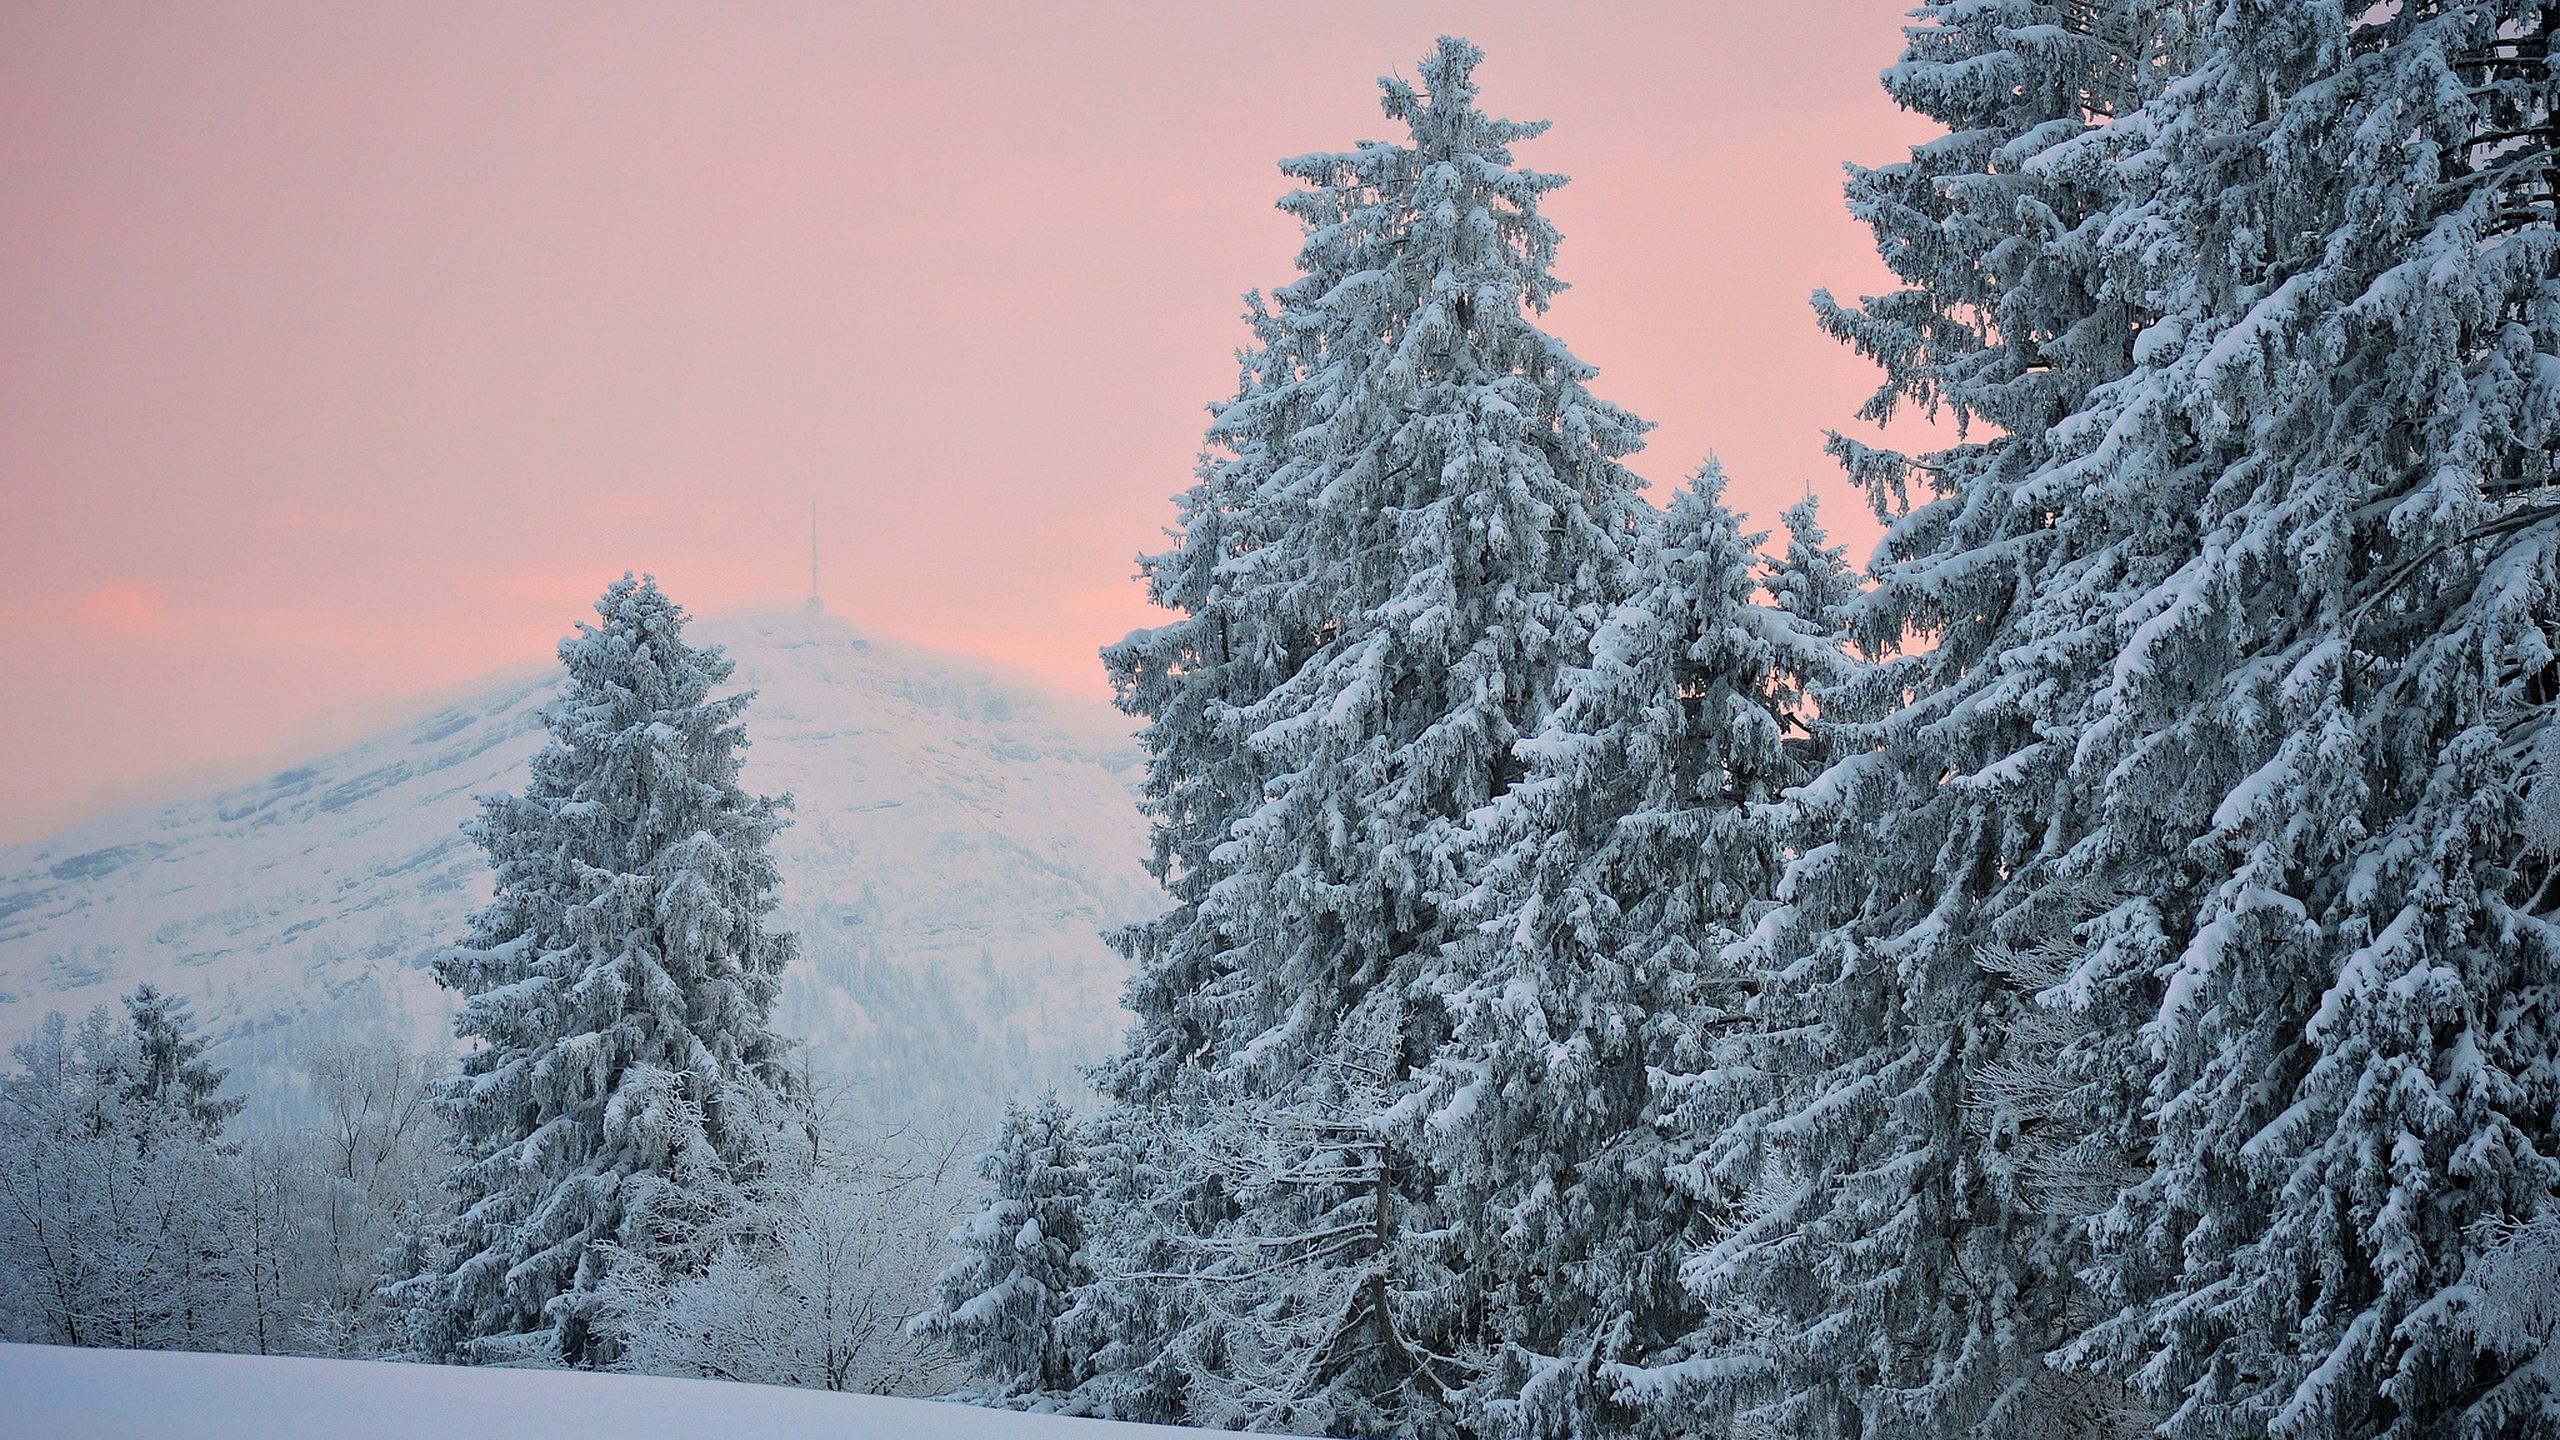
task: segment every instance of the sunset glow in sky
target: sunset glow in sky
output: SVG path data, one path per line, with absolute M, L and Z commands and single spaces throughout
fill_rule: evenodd
M 0 704 L 0 842 L 35 837 L 104 808 L 224 779 L 353 730 L 387 701 L 541 660 L 609 578 L 647 569 L 699 614 L 798 604 L 810 504 L 821 507 L 828 608 L 872 630 L 987 657 L 1062 690 L 1104 693 L 1094 648 L 1148 621 L 1131 556 L 1158 547 L 1212 401 L 1232 388 L 1241 292 L 1286 281 L 1295 244 L 1274 160 L 1388 134 L 1374 79 L 1412 68 L 1443 30 L 1478 41 L 1488 109 L 1556 122 L 1520 159 L 1576 178 L 1548 207 L 1566 237 L 1551 328 L 1601 371 L 1595 390 L 1660 423 L 1636 468 L 1663 488 L 1715 450 L 1758 525 L 1813 485 L 1861 559 L 1874 531 L 1819 449 L 1874 386 L 1874 371 L 1815 330 L 1806 294 L 1884 284 L 1866 233 L 1841 208 L 1840 162 L 1889 162 L 1923 132 L 1873 82 L 1900 46 L 1900 0 L 1640 4 L 981 4 L 114 5 L 36 0 L 0 11 Z

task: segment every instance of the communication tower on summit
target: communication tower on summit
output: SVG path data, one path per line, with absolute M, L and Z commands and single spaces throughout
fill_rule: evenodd
M 819 593 L 818 582 L 817 514 L 816 505 L 813 499 L 810 506 L 810 571 L 809 594 L 805 603 L 805 610 L 811 614 L 823 613 L 825 606 Z

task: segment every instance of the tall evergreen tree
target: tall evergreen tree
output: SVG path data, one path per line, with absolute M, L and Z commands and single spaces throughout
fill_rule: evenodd
M 164 993 L 146 981 L 125 1000 L 132 1033 L 132 1076 L 125 1086 L 129 1100 L 183 1118 L 184 1123 L 206 1141 L 219 1141 L 228 1122 L 245 1106 L 246 1096 L 222 1097 L 219 1092 L 229 1072 L 205 1059 L 206 1042 L 196 1033 L 187 1000 Z
M 1760 559 L 1721 498 L 1723 475 L 1711 464 L 1677 494 L 1639 550 L 1641 588 L 1602 628 L 1542 733 L 1518 746 L 1526 777 L 1477 817 L 1478 844 L 1493 855 L 1479 891 L 1459 912 L 1479 930 L 1445 1000 L 1455 1030 L 1431 1072 L 1429 1136 L 1445 1213 L 1466 1218 L 1453 1271 L 1498 1352 L 1478 1398 L 1499 1429 L 1535 1436 L 1622 1435 L 1670 1411 L 1632 1406 L 1618 1392 L 1628 1375 L 1678 1364 L 1707 1320 L 1678 1274 L 1709 1213 L 1674 1178 L 1700 1148 L 1666 1124 L 1654 1077 L 1708 1072 L 1730 1051 L 1726 1032 L 1750 1019 L 1753 984 L 1724 965 L 1723 952 L 1773 885 L 1780 856 L 1768 813 L 1792 767 L 1782 739 L 1782 666 L 1825 672 L 1822 639 L 1781 611 L 1754 604 Z M 1696 1134 L 1712 1112 L 1748 1109 L 1751 1089 L 1726 1077 L 1675 1093 L 1677 1113 Z
M 1562 179 L 1515 167 L 1510 147 L 1544 128 L 1490 118 L 1476 104 L 1475 47 L 1447 39 L 1421 65 L 1421 84 L 1383 81 L 1385 107 L 1410 138 L 1286 162 L 1302 186 L 1281 203 L 1304 227 L 1298 279 L 1259 305 L 1241 394 L 1217 413 L 1201 484 L 1185 500 L 1176 550 L 1147 562 L 1158 592 L 1185 615 L 1106 654 L 1126 707 L 1147 718 L 1158 859 L 1177 908 L 1127 940 L 1140 967 L 1129 1053 L 1102 1073 L 1122 1104 L 1159 1109 L 1209 1163 L 1151 1213 L 1186 1254 L 1198 1303 L 1167 1344 L 1215 1347 L 1250 1276 L 1297 1266 L 1303 1283 L 1270 1298 L 1253 1322 L 1303 1332 L 1302 1363 L 1207 1403 L 1253 1425 L 1405 1435 L 1443 1430 L 1470 1363 L 1456 1355 L 1474 1318 L 1443 1307 L 1433 1279 L 1446 1241 L 1395 1105 L 1448 1036 L 1440 1004 L 1451 901 L 1472 886 L 1465 819 L 1517 778 L 1511 748 L 1553 709 L 1558 677 L 1627 588 L 1628 550 L 1644 512 L 1622 458 L 1640 443 L 1642 423 L 1587 393 L 1588 370 L 1533 320 L 1560 288 L 1550 269 L 1558 237 L 1538 206 Z M 1336 1057 L 1346 1034 L 1366 1061 Z
M 1056 1324 L 1078 1383 L 1056 1403 L 1073 1412 L 1152 1422 L 1179 1422 L 1191 1413 L 1200 1362 L 1215 1355 L 1215 1335 L 1199 1324 L 1202 1308 L 1178 1281 L 1197 1261 L 1190 1238 L 1201 1231 L 1197 1217 L 1216 1214 L 1224 1198 L 1199 1149 L 1182 1143 L 1202 1127 L 1196 1100 L 1180 1109 L 1109 1103 L 1087 1117 L 1077 1132 L 1091 1187 L 1084 1195 L 1085 1273 Z
M 1770 930 L 1791 934 L 1780 1022 L 1819 1035 L 1829 1058 L 1778 1136 L 1781 1186 L 1713 1268 L 1789 1319 L 1765 1352 L 1785 1381 L 1763 1415 L 1803 1433 L 2010 1433 L 2058 1414 L 2193 1437 L 2526 1434 L 2552 1424 L 2550 1377 L 2476 1299 L 2485 1248 L 2553 1208 L 2552 904 L 2532 819 L 2552 698 L 2555 383 L 2549 10 L 2533 5 L 2226 2 L 2201 6 L 1933 6 L 1889 82 L 1951 127 L 1896 184 L 1851 189 L 1910 290 L 1826 318 L 1888 369 L 1888 394 L 1998 427 L 1922 460 L 1840 446 L 1893 520 L 1873 594 L 1853 607 L 1867 645 L 1905 644 L 1837 714 L 1848 752 L 1804 798 L 1835 827 L 1794 866 Z
M 1269 418 L 1274 393 L 1292 384 L 1289 341 L 1280 317 L 1257 295 L 1248 297 L 1247 318 L 1255 343 L 1242 353 L 1237 396 L 1217 407 L 1193 486 L 1178 497 L 1172 549 L 1138 558 L 1152 604 L 1179 617 L 1162 626 L 1135 632 L 1101 653 L 1120 709 L 1142 719 L 1147 762 L 1142 801 L 1150 820 L 1150 870 L 1174 903 L 1162 916 L 1117 931 L 1110 940 L 1136 967 L 1124 1003 L 1134 1019 L 1125 1045 L 1097 1073 L 1107 1091 L 1130 1104 L 1167 1102 L 1212 1068 L 1230 1029 L 1220 1021 L 1217 997 L 1232 967 L 1234 944 L 1201 907 L 1224 867 L 1215 854 L 1263 800 L 1271 766 L 1252 744 L 1247 712 L 1313 653 L 1319 633 L 1284 606 L 1290 591 L 1265 564 L 1287 560 L 1265 547 L 1286 539 L 1302 507 L 1269 486 L 1288 439 Z
M 624 577 L 596 602 L 600 620 L 560 644 L 568 684 L 547 713 L 550 735 L 521 794 L 490 797 L 469 830 L 496 870 L 495 898 L 474 916 L 468 939 L 436 960 L 438 980 L 465 996 L 457 1032 L 477 1043 L 438 1101 L 464 1158 L 449 1178 L 461 1201 L 435 1266 L 403 1289 L 421 1317 L 421 1344 L 437 1358 L 594 1364 L 610 1358 L 595 1319 L 600 1281 L 616 1258 L 677 1268 L 706 1250 L 789 1085 L 782 1049 L 766 1025 L 794 939 L 766 928 L 780 880 L 769 851 L 785 803 L 749 795 L 739 785 L 749 693 L 716 694 L 734 668 L 716 647 L 694 648 L 682 636 L 687 616 L 650 581 Z
M 1951 0 L 1919 7 L 1887 90 L 1946 129 L 1896 165 L 1852 172 L 1848 197 L 1903 286 L 1850 307 L 1816 296 L 1821 322 L 1887 372 L 1865 418 L 1883 421 L 1909 405 L 1954 424 L 1958 442 L 1923 458 L 1834 441 L 1889 526 L 1868 590 L 1842 610 L 1868 663 L 1816 696 L 1832 764 L 1791 798 L 1791 863 L 1770 911 L 1732 961 L 1767 985 L 1757 1069 L 1782 1080 L 1770 1110 L 1732 1138 L 1758 1151 L 1757 1179 L 1735 1224 L 1698 1255 L 1690 1278 L 1719 1304 L 1751 1316 L 1750 1334 L 1693 1369 L 1752 1382 L 1698 1388 L 1702 1425 L 1747 1421 L 1794 1436 L 1926 1437 L 2033 1434 L 2080 1400 L 2044 1357 L 2071 1334 L 2077 1265 L 2073 1217 L 2039 1209 L 2014 1160 L 2020 1118 L 1985 1104 L 1981 1080 L 2034 998 L 1991 959 L 2085 917 L 2052 915 L 2068 894 L 2053 883 L 2056 783 L 2069 749 L 2045 730 L 2052 696 L 2020 672 L 2015 652 L 2042 641 L 2086 645 L 2036 600 L 2092 562 L 2057 516 L 2070 497 L 2034 487 L 2054 426 L 2127 368 L 2143 311 L 2112 287 L 2093 252 L 2121 207 L 2123 138 L 2111 127 L 2173 73 L 2178 7 L 2126 0 L 2090 5 L 2021 0 Z
M 2071 864 L 2127 897 L 2088 926 L 2092 953 L 2063 992 L 2102 1018 L 2089 1073 L 2119 1086 L 2148 1163 L 2099 1226 L 2107 1314 L 2076 1358 L 2137 1383 L 2172 1436 L 2522 1436 L 2560 1429 L 2553 1375 L 2519 1336 L 2484 1319 L 2479 1272 L 2501 1237 L 2560 1206 L 2560 1037 L 2551 852 L 2531 817 L 2550 785 L 2560 496 L 2560 165 L 2553 162 L 2558 10 L 2538 3 L 2225 3 L 2201 7 L 2191 73 L 2145 107 L 2135 198 L 2103 253 L 2155 318 L 2136 345 L 2140 368 L 2060 427 L 2071 449 L 2045 492 L 2120 539 L 2095 675 L 2077 675 L 2050 733 L 2072 746 L 2067 783 L 2087 808 Z
M 1805 789 L 1839 753 L 1844 707 L 1856 701 L 1860 670 L 1846 651 L 1846 616 L 1859 593 L 1855 574 L 1821 528 L 1811 494 L 1784 512 L 1788 548 L 1756 566 L 1769 610 L 1746 610 L 1765 672 L 1763 704 L 1776 730 L 1774 765 L 1765 753 L 1753 787 L 1726 799 L 1717 857 L 1690 862 L 1719 867 L 1725 910 L 1693 929 L 1702 952 L 1697 993 L 1686 1011 L 1667 1010 L 1677 1043 L 1658 1047 L 1650 1085 L 1670 1167 L 1664 1177 L 1687 1211 L 1676 1242 L 1679 1300 L 1664 1303 L 1654 1323 L 1670 1338 L 1651 1353 L 1612 1361 L 1594 1372 L 1595 1389 L 1649 1428 L 1679 1435 L 1722 1424 L 1771 1397 L 1776 1376 L 1766 1339 L 1786 1321 L 1762 1296 L 1789 1292 L 1783 1277 L 1803 1270 L 1803 1251 L 1754 1249 L 1783 1215 L 1767 1203 L 1794 1178 L 1772 1142 L 1772 1127 L 1804 1100 L 1803 1077 L 1820 1069 L 1819 1027 L 1791 1024 L 1772 1002 L 1796 977 L 1772 962 L 1772 940 L 1790 911 L 1786 858 L 1830 839 L 1828 818 Z M 1734 1252 L 1750 1254 L 1746 1283 L 1736 1284 L 1723 1261 Z

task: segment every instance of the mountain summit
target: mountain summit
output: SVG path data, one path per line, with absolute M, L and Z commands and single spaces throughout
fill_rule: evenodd
M 794 822 L 776 844 L 786 886 L 779 921 L 803 936 L 804 957 L 786 977 L 779 1028 L 805 1042 L 814 1071 L 865 1086 L 873 1109 L 979 1105 L 1009 1090 L 1065 1082 L 1117 1038 L 1124 966 L 1099 931 L 1149 914 L 1161 901 L 1141 862 L 1148 842 L 1131 790 L 1139 761 L 1125 724 L 1102 705 L 1061 699 L 995 678 L 965 661 L 865 639 L 838 617 L 795 614 L 697 623 L 693 637 L 725 646 L 756 698 L 748 713 L 747 787 L 795 796 Z M 489 891 L 488 871 L 459 829 L 479 794 L 520 788 L 560 676 L 549 668 L 512 677 L 374 738 L 226 793 L 104 819 L 46 841 L 0 849 L 0 1037 L 15 1038 L 48 1010 L 83 1011 L 147 980 L 187 998 L 249 1095 L 285 1094 L 301 1050 L 321 1040 L 368 1037 L 449 1046 L 453 1000 L 433 982 L 427 963 Z

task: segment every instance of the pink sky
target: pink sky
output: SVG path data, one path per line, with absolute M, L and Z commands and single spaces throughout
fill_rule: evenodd
M 204 783 L 349 730 L 371 705 L 542 658 L 609 578 L 643 568 L 702 614 L 796 603 L 804 583 L 807 504 L 821 505 L 829 608 L 873 630 L 988 657 L 1064 690 L 1103 694 L 1094 647 L 1148 621 L 1130 557 L 1156 545 L 1199 443 L 1203 404 L 1231 386 L 1241 291 L 1286 280 L 1295 244 L 1274 159 L 1390 134 L 1373 86 L 1453 30 L 1483 44 L 1488 107 L 1557 124 L 1522 160 L 1576 178 L 1549 206 L 1566 239 L 1552 328 L 1600 369 L 1599 392 L 1660 423 L 1637 468 L 1664 487 L 1715 450 L 1761 525 L 1812 483 L 1862 557 L 1874 531 L 1819 451 L 1822 428 L 1847 425 L 1874 372 L 1814 330 L 1806 293 L 1877 289 L 1883 272 L 1838 195 L 1840 161 L 1887 162 L 1923 132 L 1874 83 L 1899 46 L 1900 0 L 1654 4 L 977 4 L 115 5 L 37 0 L 0 10 L 0 804 L 0 842 L 37 836 L 104 808 Z

